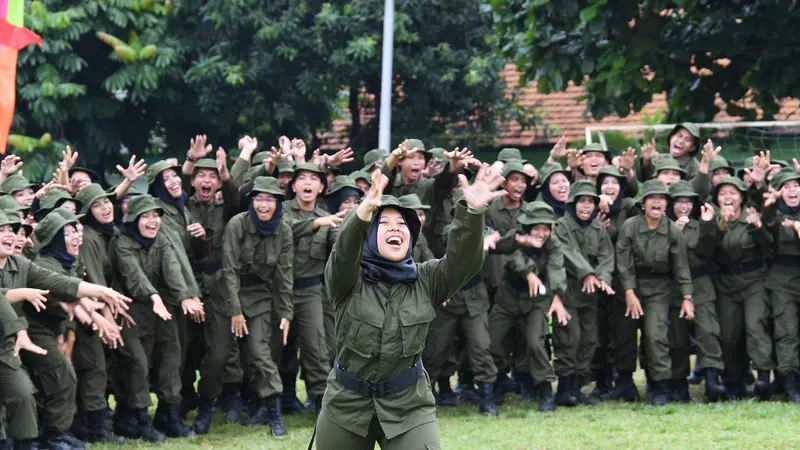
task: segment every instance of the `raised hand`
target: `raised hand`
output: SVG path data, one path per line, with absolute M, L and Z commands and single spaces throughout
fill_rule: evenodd
M 538 181 L 539 177 L 539 173 L 537 169 L 531 164 L 527 163 L 523 165 L 523 170 L 525 174 L 530 180 L 530 185 L 535 185 Z
M 583 165 L 585 159 L 582 150 L 571 149 L 567 151 L 567 156 L 569 169 L 573 171 L 576 170 Z
M 675 222 L 680 228 L 682 231 L 689 222 L 690 218 L 685 216 L 677 219 Z
M 752 207 L 748 207 L 746 213 L 747 211 L 747 223 L 752 226 L 756 228 L 761 228 L 761 218 L 756 209 Z
M 445 152 L 444 155 L 450 159 L 450 170 L 455 171 L 459 170 L 464 167 L 466 161 L 473 158 L 473 153 L 466 147 L 461 149 L 457 148 L 450 152 Z
M 498 231 L 494 231 L 494 232 L 488 235 L 484 236 L 484 252 L 487 252 L 496 248 L 496 244 L 500 237 L 500 233 Z
M 354 153 L 350 147 L 348 147 L 339 151 L 332 155 L 327 156 L 326 161 L 326 165 L 329 167 L 336 167 L 341 165 L 347 163 L 354 161 Z
M 62 161 L 65 165 L 68 172 L 75 164 L 79 155 L 78 152 L 73 152 L 70 146 L 66 146 L 66 151 L 62 151 Z
M 196 135 L 195 138 L 190 140 L 189 156 L 193 159 L 197 160 L 205 157 L 213 150 L 213 146 L 208 143 L 207 135 Z
M 441 169 L 441 164 L 438 159 L 432 158 L 428 163 L 423 171 L 423 176 L 427 178 L 431 178 L 438 174 Z
M 320 217 L 314 220 L 313 224 L 315 229 L 326 226 L 333 228 L 335 228 L 345 219 L 343 219 L 347 212 L 348 211 L 341 211 L 334 214 L 328 216 Z
M 710 163 L 718 156 L 722 149 L 721 147 L 715 147 L 710 139 L 705 143 L 702 152 L 702 158 L 699 167 L 699 171 L 702 173 L 708 174 Z
M 147 165 L 143 159 L 136 162 L 136 157 L 134 154 L 130 159 L 127 168 L 123 168 L 121 165 L 117 165 L 116 168 L 125 178 L 131 182 L 135 182 L 139 178 L 144 175 L 147 167 Z
M 292 139 L 291 144 L 291 153 L 294 159 L 299 164 L 305 162 L 306 159 L 307 149 L 306 145 L 304 141 L 300 139 Z
M 473 184 L 469 185 L 466 178 L 463 174 L 459 174 L 459 181 L 463 190 L 464 199 L 469 207 L 476 208 L 483 208 L 489 204 L 493 199 L 504 196 L 508 193 L 504 190 L 498 190 L 498 187 L 506 180 L 502 175 L 503 164 L 500 162 L 496 162 L 490 166 L 484 163 L 477 175 Z
M 712 204 L 706 203 L 700 207 L 701 213 L 701 220 L 705 222 L 711 222 L 714 218 L 715 214 Z
M 219 147 L 216 153 L 216 164 L 220 179 L 223 182 L 229 181 L 231 176 L 228 168 L 227 159 L 227 155 L 225 151 L 222 147 Z
M 630 146 L 627 150 L 623 151 L 620 156 L 619 163 L 619 167 L 620 172 L 624 173 L 632 170 L 635 164 L 636 158 L 636 150 Z
M 369 190 L 365 194 L 357 209 L 357 213 L 360 219 L 366 222 L 371 222 L 373 214 L 381 205 L 381 199 L 384 190 L 389 181 L 387 177 L 377 170 L 372 173 L 372 183 Z
M 768 192 L 763 194 L 764 204 L 762 205 L 766 208 L 776 203 L 782 196 L 783 192 L 783 188 L 776 191 L 771 185 Z
M 281 153 L 287 157 L 292 157 L 292 142 L 289 138 L 285 136 L 281 136 L 278 142 Z
M 656 141 L 654 136 L 649 143 L 642 145 L 641 150 L 641 155 L 643 162 L 647 165 L 656 157 L 658 153 L 656 149 Z
M 35 198 L 41 199 L 47 192 L 53 189 L 60 189 L 66 191 L 71 191 L 68 187 L 57 183 L 53 181 L 51 181 L 40 188 L 35 194 Z
M 19 156 L 13 155 L 7 155 L 0 164 L 0 172 L 4 177 L 8 177 L 13 175 L 20 170 L 23 165 L 23 161 Z
M 551 150 L 550 155 L 552 162 L 556 162 L 561 159 L 567 156 L 567 146 L 568 142 L 567 137 L 562 135 Z

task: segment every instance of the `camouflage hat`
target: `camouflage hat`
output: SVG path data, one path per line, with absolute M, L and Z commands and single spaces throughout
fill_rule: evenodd
M 171 169 L 175 170 L 180 177 L 181 171 L 181 166 L 174 166 L 170 165 L 167 161 L 161 160 L 147 167 L 146 172 L 147 184 L 152 185 L 156 180 L 156 178 L 166 170 Z
M 75 167 L 70 169 L 68 173 L 70 178 L 77 172 L 81 172 L 86 173 L 89 177 L 92 183 L 100 183 L 102 180 L 100 175 L 96 172 L 90 169 L 81 167 Z
M 99 199 L 106 198 L 113 201 L 115 194 L 105 192 L 99 184 L 93 183 L 83 189 L 77 194 L 76 199 L 80 206 L 79 212 L 82 214 L 87 214 L 90 210 L 93 203 Z
M 4 180 L 0 185 L 0 191 L 7 194 L 13 194 L 28 188 L 35 190 L 39 187 L 37 185 L 29 182 L 24 176 L 18 175 L 11 175 Z
M 426 210 L 430 209 L 429 205 L 422 204 L 421 200 L 417 194 L 407 194 L 409 195 L 402 196 L 397 199 L 400 204 L 408 208 L 411 208 L 415 210 L 421 209 Z
M 729 185 L 733 186 L 743 194 L 746 194 L 746 189 L 742 180 L 731 176 L 726 176 L 720 180 L 718 184 L 714 187 L 712 201 L 716 204 L 718 204 L 718 194 L 721 187 L 725 185 Z
M 79 202 L 74 199 L 69 193 L 61 189 L 49 189 L 41 198 L 39 204 L 41 210 L 52 210 L 58 207 L 60 202 L 68 200 L 76 201 L 75 202 L 79 209 Z
M 407 148 L 409 151 L 416 148 L 420 153 L 422 153 L 425 159 L 426 163 L 434 156 L 430 151 L 427 151 L 422 141 L 418 139 L 408 139 L 402 142 L 407 143 Z
M 278 163 L 277 168 L 277 170 L 278 174 L 291 173 L 293 173 L 295 169 L 296 165 L 294 161 L 290 160 L 286 160 Z
M 685 180 L 681 180 L 672 184 L 668 190 L 669 194 L 672 199 L 683 197 L 687 197 L 695 199 L 699 199 L 699 196 L 694 190 L 689 182 Z
M 277 198 L 278 202 L 283 202 L 284 196 L 280 189 L 277 179 L 273 177 L 259 176 L 254 179 L 253 186 L 248 194 L 251 198 L 252 197 L 261 193 L 267 193 Z
M 563 168 L 560 163 L 556 162 L 554 163 L 548 163 L 542 166 L 539 172 L 540 176 L 540 182 L 539 187 L 546 186 L 550 178 L 553 174 L 560 173 L 564 174 L 569 180 L 570 176 L 570 171 Z
M 296 165 L 294 169 L 292 179 L 288 184 L 287 197 L 290 200 L 295 197 L 295 193 L 292 188 L 292 186 L 301 172 L 311 172 L 318 175 L 323 186 L 323 194 L 327 189 L 327 173 L 316 164 L 307 162 L 302 164 Z
M 654 168 L 654 173 L 653 178 L 656 178 L 659 172 L 663 170 L 674 170 L 679 172 L 681 179 L 685 179 L 687 175 L 687 171 L 680 167 L 678 161 L 670 157 L 666 158 L 660 158 L 656 160 L 653 160 Z
M 567 203 L 576 203 L 579 197 L 592 197 L 596 202 L 599 198 L 596 192 L 596 185 L 586 179 L 582 179 L 577 181 L 571 185 L 570 190 L 569 198 Z
M 254 166 L 259 166 L 263 165 L 264 161 L 270 157 L 271 152 L 267 151 L 263 151 L 257 153 L 253 155 L 251 162 L 251 167 Z
M 384 160 L 388 155 L 386 151 L 382 149 L 373 149 L 366 153 L 363 158 L 364 165 L 362 170 L 366 172 L 371 172 L 373 166 Z
M 721 169 L 726 169 L 732 177 L 735 173 L 735 170 L 729 163 L 726 158 L 721 156 L 717 156 L 710 162 L 709 167 L 709 172 L 712 176 L 716 170 Z
M 789 167 L 789 165 L 788 161 L 779 159 L 773 159 L 772 158 L 771 163 L 776 164 L 782 167 L 783 168 Z
M 641 199 L 642 203 L 648 196 L 655 195 L 663 195 L 669 199 L 670 195 L 664 183 L 656 179 L 652 179 L 646 181 L 643 185 Z
M 161 215 L 163 215 L 163 210 L 156 199 L 150 195 L 146 194 L 142 194 L 131 198 L 128 204 L 127 214 L 124 215 L 123 220 L 124 223 L 131 223 L 136 221 L 141 215 L 150 211 L 156 211 Z
M 521 225 L 526 226 L 530 226 L 542 224 L 553 225 L 558 221 L 553 208 L 546 203 L 541 201 L 535 201 L 524 206 L 522 212 L 524 213 L 517 217 L 517 222 Z
M 52 240 L 58 232 L 67 225 L 77 223 L 80 217 L 83 217 L 74 214 L 64 208 L 58 208 L 48 215 L 38 224 L 35 233 L 37 240 L 41 246 L 43 248 L 50 244 Z
M 214 170 L 218 175 L 219 171 L 215 159 L 207 158 L 201 158 L 195 163 L 192 175 L 193 178 L 200 169 L 207 169 Z
M 694 138 L 695 143 L 694 150 L 690 153 L 693 155 L 699 151 L 701 147 L 700 136 L 700 132 L 698 126 L 693 123 L 685 122 L 674 126 L 670 132 L 667 137 L 668 144 L 672 136 L 677 133 L 680 129 L 684 129 L 688 131 Z
M 516 148 L 502 148 L 498 154 L 497 160 L 505 163 L 511 161 L 518 161 L 525 165 L 528 161 L 523 159 L 520 150 Z

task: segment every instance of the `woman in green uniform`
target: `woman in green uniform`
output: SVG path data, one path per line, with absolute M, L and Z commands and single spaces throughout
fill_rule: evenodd
M 506 193 L 495 189 L 502 183 L 502 162 L 491 166 L 483 165 L 473 186 L 468 185 L 464 176 L 460 176 L 465 202 L 458 204 L 445 257 L 417 265 L 412 256 L 413 244 L 421 229 L 415 211 L 401 207 L 395 198 L 381 195 L 389 179 L 376 173 L 370 190 L 354 214 L 349 215 L 343 224 L 326 267 L 325 277 L 327 293 L 336 310 L 337 359 L 329 379 L 317 425 L 318 449 L 372 449 L 377 441 L 383 449 L 439 448 L 439 438 L 435 418 L 435 404 L 430 382 L 420 361 L 428 326 L 435 316 L 434 308 L 445 301 L 480 270 L 483 259 L 483 242 L 484 209 L 491 200 Z

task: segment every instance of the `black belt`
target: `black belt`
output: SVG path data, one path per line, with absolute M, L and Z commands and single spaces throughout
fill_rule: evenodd
M 193 272 L 196 273 L 213 274 L 219 271 L 222 267 L 222 263 L 196 263 L 192 262 L 191 265 Z
M 372 383 L 360 379 L 355 376 L 348 373 L 339 366 L 338 359 L 334 360 L 334 368 L 335 378 L 341 385 L 350 390 L 360 394 L 365 397 L 384 397 L 404 390 L 417 384 L 418 380 L 423 376 L 424 370 L 422 360 L 418 360 L 414 365 L 406 369 L 402 372 L 387 379 Z
M 461 290 L 465 290 L 470 289 L 478 285 L 483 282 L 481 275 L 476 275 L 470 279 L 461 289 Z
M 525 280 L 509 272 L 505 272 L 504 278 L 503 280 L 505 284 L 514 289 L 521 292 L 528 292 L 529 288 L 527 280 Z
M 671 275 L 668 273 L 662 273 L 656 272 L 649 268 L 636 269 L 636 279 L 661 279 L 669 277 Z
M 739 264 L 725 265 L 719 265 L 720 273 L 727 275 L 738 275 L 755 271 L 760 269 L 764 267 L 763 262 L 759 260 L 755 261 L 752 261 Z
M 779 265 L 793 267 L 800 267 L 800 255 L 775 255 L 773 262 L 774 265 Z
M 699 278 L 705 276 L 709 275 L 711 270 L 710 266 L 699 266 L 701 267 L 691 268 L 691 278 L 694 280 Z
M 304 289 L 315 286 L 323 284 L 324 280 L 323 275 L 314 276 L 310 277 L 295 279 L 294 282 L 294 289 L 297 290 Z
M 240 287 L 250 287 L 260 285 L 266 285 L 266 282 L 258 276 L 254 274 L 248 274 L 240 276 Z

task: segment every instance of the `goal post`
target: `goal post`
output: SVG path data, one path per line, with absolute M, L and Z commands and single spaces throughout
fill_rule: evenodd
M 748 122 L 722 122 L 694 123 L 700 130 L 702 143 L 707 139 L 712 139 L 715 146 L 722 146 L 722 155 L 734 165 L 741 165 L 744 159 L 761 151 L 771 150 L 772 159 L 780 159 L 789 162 L 796 157 L 800 158 L 800 121 L 752 121 Z M 619 150 L 629 147 L 640 148 L 643 142 L 648 142 L 655 135 L 658 149 L 664 149 L 666 136 L 676 124 L 642 125 L 592 125 L 585 128 L 586 143 L 599 142 L 604 149 Z

